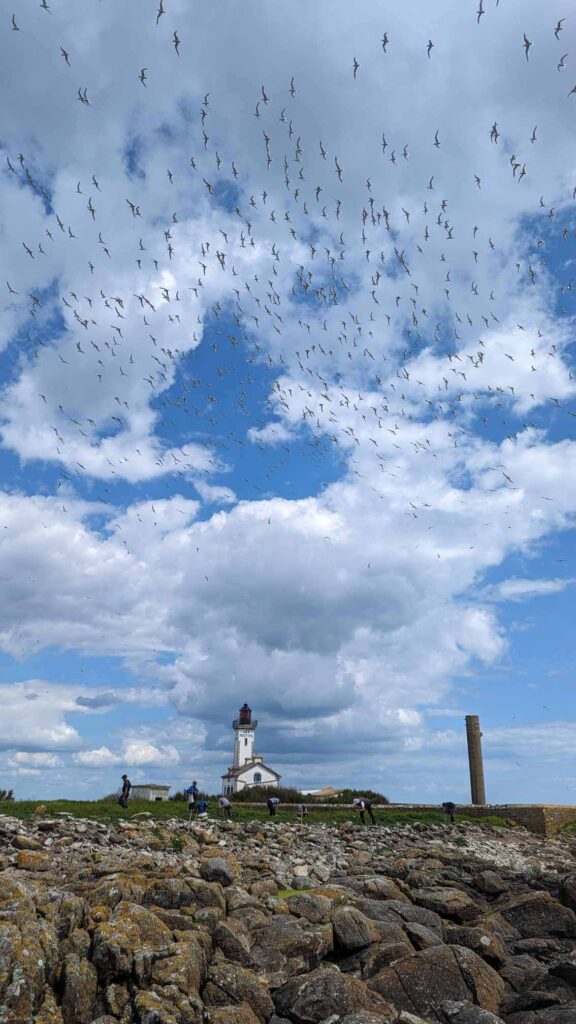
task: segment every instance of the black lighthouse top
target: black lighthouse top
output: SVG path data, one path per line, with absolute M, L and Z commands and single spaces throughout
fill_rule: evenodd
M 247 725 L 251 724 L 252 712 L 250 708 L 247 703 L 244 703 L 239 712 L 239 723 L 243 725 Z
M 252 719 L 252 710 L 245 702 L 239 711 L 239 717 L 234 720 L 233 725 L 233 729 L 244 728 L 253 729 L 257 726 L 258 722 Z

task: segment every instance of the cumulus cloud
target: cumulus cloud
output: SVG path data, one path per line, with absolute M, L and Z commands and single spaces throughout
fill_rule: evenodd
M 129 686 L 64 686 L 37 681 L 0 687 L 5 702 L 0 737 L 16 771 L 40 770 L 25 752 L 71 751 L 74 764 L 99 770 L 120 764 L 174 769 L 203 749 L 214 772 L 224 751 L 223 717 L 248 694 L 268 720 L 268 742 L 296 775 L 314 761 L 407 754 L 450 747 L 450 733 L 428 738 L 420 709 L 449 699 L 453 677 L 496 662 L 510 649 L 496 603 L 565 590 L 573 580 L 511 578 L 486 589 L 485 574 L 572 524 L 576 509 L 575 446 L 566 428 L 576 389 L 570 368 L 571 318 L 557 309 L 558 218 L 569 223 L 572 108 L 563 103 L 550 22 L 564 13 L 556 3 L 530 13 L 528 32 L 539 41 L 528 67 L 518 40 L 517 11 L 503 4 L 479 27 L 465 4 L 397 5 L 388 14 L 389 52 L 381 53 L 381 14 L 366 0 L 357 8 L 329 3 L 231 5 L 224 37 L 220 11 L 208 7 L 198 20 L 183 0 L 172 0 L 169 15 L 184 42 L 177 59 L 165 24 L 101 6 L 42 19 L 23 18 L 22 40 L 3 34 L 0 53 L 10 89 L 2 118 L 0 193 L 5 211 L 0 279 L 10 281 L 0 313 L 0 343 L 16 352 L 2 395 L 2 443 L 25 469 L 22 491 L 0 496 L 0 573 L 5 593 L 1 649 L 20 660 L 50 649 L 121 659 Z M 197 747 L 142 733 L 87 748 L 76 715 L 104 716 L 122 705 L 164 707 L 194 723 Z M 126 68 L 126 31 L 132 53 L 151 53 L 147 90 Z M 303 497 L 290 498 L 288 485 L 324 460 L 332 483 L 300 483 Z M 415 23 L 436 40 L 431 61 L 414 33 Z M 61 46 L 71 49 L 75 77 L 53 58 Z M 272 450 L 275 460 L 257 485 L 254 464 Z M 92 102 L 87 108 L 75 96 L 80 68 Z M 534 119 L 542 125 L 542 144 L 529 144 Z M 528 169 L 520 181 L 510 165 L 513 153 Z M 287 464 L 285 485 L 274 484 L 279 464 Z M 361 63 L 357 82 L 349 72 L 354 52 Z M 258 52 L 257 71 L 245 66 L 248 52 Z M 34 62 L 35 76 L 21 75 L 22 61 Z M 208 91 L 204 126 L 197 113 Z M 503 138 L 489 140 L 496 119 Z M 223 89 L 222 66 L 234 88 Z M 287 90 L 296 69 L 296 97 Z
M 74 762 L 85 767 L 96 768 L 105 768 L 120 763 L 122 759 L 119 755 L 114 753 L 106 746 L 101 747 L 90 750 L 79 751 L 73 755 Z

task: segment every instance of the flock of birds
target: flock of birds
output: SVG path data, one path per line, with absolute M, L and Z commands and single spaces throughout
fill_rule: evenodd
M 80 453 L 101 451 L 106 465 L 94 474 L 110 480 L 127 478 L 126 463 L 143 457 L 140 448 L 116 457 L 108 442 L 130 434 L 135 376 L 158 415 L 157 433 L 179 441 L 154 450 L 157 473 L 185 478 L 214 471 L 233 449 L 240 460 L 248 443 L 245 419 L 255 429 L 251 443 L 266 456 L 266 471 L 260 482 L 244 481 L 257 494 L 271 493 L 293 455 L 339 461 L 360 477 L 356 455 L 376 461 L 383 476 L 398 476 L 398 452 L 427 457 L 435 455 L 426 427 L 429 422 L 449 423 L 453 446 L 465 443 L 473 403 L 478 402 L 478 421 L 513 439 L 531 423 L 516 423 L 512 407 L 518 388 L 501 379 L 474 387 L 475 373 L 483 382 L 490 335 L 502 326 L 496 312 L 498 281 L 485 293 L 475 273 L 499 249 L 498 239 L 483 236 L 481 211 L 472 229 L 466 262 L 451 257 L 451 245 L 461 237 L 448 200 L 438 190 L 436 171 L 424 182 L 418 209 L 386 201 L 377 173 L 366 177 L 361 195 L 349 199 L 345 154 L 333 153 L 321 137 L 305 144 L 299 127 L 298 84 L 294 75 L 279 98 L 261 83 L 248 116 L 258 131 L 262 180 L 255 186 L 238 160 L 220 154 L 226 150 L 210 94 L 204 95 L 195 127 L 195 151 L 187 156 L 186 180 L 175 167 L 166 167 L 165 188 L 179 200 L 191 188 L 211 225 L 192 260 L 181 260 L 187 214 L 176 209 L 167 217 L 144 207 L 136 178 L 126 177 L 123 232 L 132 230 L 131 263 L 116 258 L 114 241 L 100 224 L 100 207 L 109 201 L 100 171 L 77 183 L 78 223 L 71 224 L 56 208 L 50 186 L 24 151 L 6 155 L 4 173 L 43 199 L 45 214 L 44 236 L 19 243 L 42 281 L 41 263 L 49 251 L 80 239 L 90 258 L 73 272 L 76 285 L 59 296 L 66 332 L 46 337 L 47 298 L 41 287 L 26 290 L 15 275 L 6 281 L 6 308 L 27 311 L 27 359 L 58 364 L 61 387 L 39 392 L 36 399 L 45 409 L 51 456 L 61 467 L 58 487 L 92 474 Z M 549 236 L 559 242 L 573 239 L 568 201 L 576 199 L 576 186 L 559 211 L 541 199 L 537 213 L 547 217 Z M 381 159 L 401 172 L 411 158 L 410 145 L 382 134 L 377 138 Z M 522 355 L 536 375 L 544 360 L 560 357 L 538 334 L 537 344 L 532 333 Z M 519 277 L 531 286 L 538 282 L 548 242 L 542 238 L 535 243 L 535 258 L 516 265 Z M 89 416 L 82 415 L 74 393 L 79 379 L 108 395 Z M 418 369 L 426 352 L 441 356 L 443 368 L 432 396 Z M 511 153 L 509 173 L 515 186 L 529 177 L 529 158 Z M 212 361 L 203 379 L 193 368 L 202 334 Z M 469 275 L 470 308 L 455 308 L 454 290 Z M 135 72 L 145 101 L 154 86 L 149 63 Z M 79 104 L 91 109 L 98 103 L 88 84 L 73 84 Z M 274 416 L 291 421 L 292 436 L 274 445 Z M 171 39 L 175 59 L 186 60 L 186 37 L 174 26 Z M 71 80 L 78 70 L 72 49 L 61 46 L 59 55 Z M 504 130 L 496 121 L 486 127 L 486 138 L 500 152 Z M 470 173 L 470 204 L 483 195 L 483 175 Z M 504 465 L 494 469 L 499 485 L 514 488 L 514 480 Z M 417 519 L 431 505 L 409 501 L 405 514 Z M 430 131 L 431 154 L 445 145 L 441 128 Z M 350 88 L 362 80 L 361 62 L 353 55 Z M 576 416 L 557 395 L 545 399 L 551 408 Z M 130 288 L 109 290 L 110 266 Z M 535 43 L 524 34 L 518 40 L 529 63 Z M 380 45 L 385 57 L 394 45 L 393 33 L 383 32 Z M 549 27 L 560 45 L 567 17 Z M 10 29 L 23 35 L 29 28 L 13 13 Z M 423 44 L 423 60 L 434 61 L 435 42 Z M 169 13 L 162 0 L 154 14 L 157 27 Z M 431 309 L 429 279 L 433 279 L 441 299 Z M 527 141 L 527 150 L 540 143 L 536 125 Z M 569 53 L 559 54 L 557 72 L 564 72 Z M 48 0 L 41 0 L 42 18 L 53 14 Z M 571 280 L 561 285 L 561 302 L 573 288 Z M 481 0 L 476 14 L 478 25 L 487 13 Z M 99 499 L 108 503 L 111 491 L 104 487 Z M 315 169 L 313 181 L 306 170 L 307 157 Z M 386 489 L 370 487 L 384 499 Z M 576 99 L 576 84 L 566 95 Z M 519 355 L 504 353 L 513 364 Z M 530 325 L 516 325 L 528 335 Z

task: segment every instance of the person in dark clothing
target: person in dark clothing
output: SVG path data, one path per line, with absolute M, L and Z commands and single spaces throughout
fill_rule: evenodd
M 269 811 L 269 815 L 272 817 L 276 815 L 278 807 L 280 802 L 279 798 L 275 797 L 269 797 L 267 800 L 267 806 Z
M 447 817 L 453 825 L 455 823 L 455 819 L 454 814 L 456 806 L 452 801 L 446 801 L 442 803 L 442 807 Z
M 131 789 L 131 783 L 127 775 L 125 773 L 122 777 L 122 781 L 123 781 L 121 794 L 118 800 L 119 805 L 125 808 L 128 806 L 128 801 Z
M 354 801 L 353 807 L 359 812 L 361 823 L 365 826 L 366 822 L 365 817 L 366 813 L 370 816 L 371 824 L 376 825 L 376 820 L 372 808 L 371 802 L 366 798 L 359 798 Z
M 191 785 L 186 791 L 188 798 L 189 820 L 196 811 L 196 807 L 199 797 L 199 792 L 196 780 L 194 780 Z

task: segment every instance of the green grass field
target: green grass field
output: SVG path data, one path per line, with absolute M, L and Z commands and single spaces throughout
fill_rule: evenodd
M 188 820 L 188 810 L 186 802 L 174 801 L 152 803 L 141 801 L 131 801 L 127 809 L 122 808 L 112 801 L 80 801 L 59 800 L 55 801 L 0 801 L 0 813 L 24 819 L 32 818 L 37 807 L 41 805 L 47 809 L 42 817 L 56 817 L 60 811 L 71 814 L 75 817 L 90 819 L 105 823 L 112 823 L 120 819 L 129 819 L 135 814 L 145 811 L 150 812 L 155 821 L 174 819 Z M 438 811 L 419 811 L 387 809 L 376 812 L 377 822 L 382 825 L 410 824 L 416 822 L 431 824 L 445 824 L 444 815 Z M 337 825 L 349 820 L 360 820 L 351 810 L 335 809 L 310 809 L 306 822 Z M 244 807 L 240 802 L 233 806 L 233 818 L 237 821 L 269 820 L 267 808 Z M 274 821 L 298 821 L 295 805 L 283 804 Z M 504 825 L 503 819 L 493 816 L 482 819 L 473 819 L 463 815 L 456 815 L 456 821 L 461 822 L 472 820 L 481 825 Z M 218 817 L 216 799 L 209 802 L 209 817 Z

